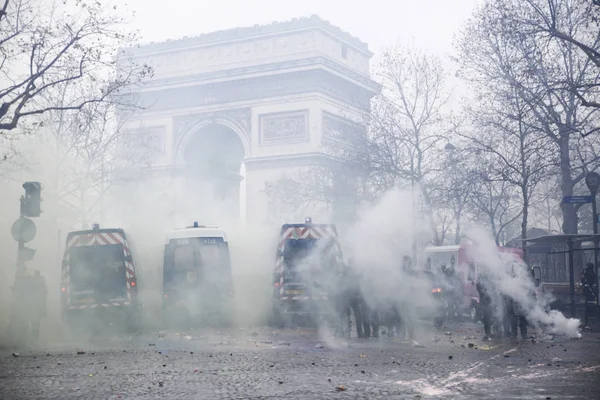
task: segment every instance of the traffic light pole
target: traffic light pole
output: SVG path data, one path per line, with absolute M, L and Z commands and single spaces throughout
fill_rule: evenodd
M 23 251 L 25 247 L 25 243 L 23 239 L 22 240 L 23 235 L 21 234 L 18 242 L 18 246 L 17 263 L 15 273 L 15 279 L 26 275 L 25 267 L 25 263 L 23 259 Z M 23 229 L 25 216 L 25 197 L 21 195 L 20 202 L 20 229 Z

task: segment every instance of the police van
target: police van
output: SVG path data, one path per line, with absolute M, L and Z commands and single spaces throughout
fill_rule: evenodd
M 335 225 L 331 224 L 313 224 L 311 218 L 306 218 L 304 223 L 292 224 L 285 224 L 281 227 L 276 255 L 276 259 L 273 277 L 273 302 L 271 323 L 280 326 L 297 317 L 305 317 L 309 319 L 331 312 L 331 295 L 337 291 L 337 280 L 336 275 L 345 267 Z
M 129 330 L 137 329 L 140 321 L 140 303 L 137 290 L 138 280 L 136 260 L 132 246 L 124 230 L 119 228 L 102 228 L 96 223 L 91 230 L 68 232 L 62 264 L 61 285 L 61 305 L 63 318 L 74 332 L 87 328 L 94 329 L 108 326 L 123 327 Z
M 225 231 L 216 227 L 207 227 L 194 222 L 193 226 L 174 230 L 167 232 L 164 253 L 162 290 L 163 298 L 163 310 L 164 322 L 171 326 L 195 327 L 210 325 L 230 325 L 233 318 L 233 304 L 234 292 L 230 258 L 227 236 Z

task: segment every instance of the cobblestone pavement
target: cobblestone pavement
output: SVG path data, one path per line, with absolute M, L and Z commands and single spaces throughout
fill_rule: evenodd
M 221 332 L 207 330 L 189 333 L 155 333 L 126 338 L 105 339 L 85 344 L 65 343 L 35 350 L 20 350 L 16 357 L 11 349 L 0 349 L 0 399 L 330 399 L 461 399 L 482 398 L 507 399 L 600 399 L 600 333 L 586 333 L 581 341 L 556 338 L 552 341 L 504 341 L 480 342 L 480 327 L 471 324 L 453 326 L 440 333 L 420 333 L 418 343 L 397 339 L 335 341 L 313 329 L 277 331 L 267 328 L 234 329 Z

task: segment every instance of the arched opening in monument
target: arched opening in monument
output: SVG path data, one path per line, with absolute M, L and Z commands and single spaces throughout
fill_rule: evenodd
M 245 154 L 244 146 L 238 134 L 228 127 L 218 124 L 211 124 L 199 130 L 185 148 L 184 158 L 189 170 L 190 183 L 197 194 L 201 194 L 204 202 L 213 202 L 207 205 L 209 209 L 226 213 L 228 217 L 240 217 L 241 201 L 242 199 L 240 195 L 243 178 L 242 173 Z

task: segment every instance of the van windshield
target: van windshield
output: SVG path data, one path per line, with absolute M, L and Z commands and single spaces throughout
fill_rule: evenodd
M 122 244 L 115 244 L 111 245 L 87 246 L 77 246 L 70 249 L 69 270 L 71 290 L 71 294 L 76 297 L 80 295 L 86 295 L 89 297 L 99 297 L 105 300 L 126 297 L 127 282 L 126 281 L 125 262 Z

